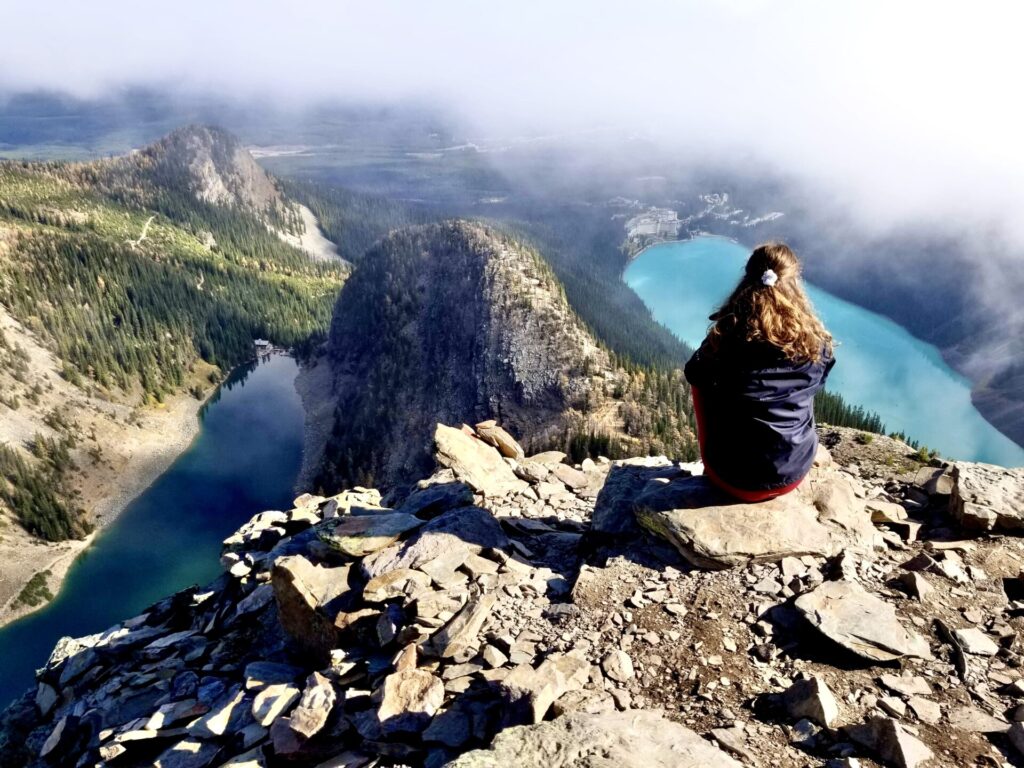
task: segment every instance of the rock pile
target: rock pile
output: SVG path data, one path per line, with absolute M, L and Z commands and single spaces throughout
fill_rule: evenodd
M 223 576 L 204 588 L 190 588 L 101 634 L 60 641 L 31 691 L 5 713 L 0 739 L 3 765 L 213 767 L 505 766 L 867 766 L 1011 765 L 1024 751 L 1024 660 L 1017 642 L 1024 605 L 1024 547 L 1014 538 L 960 539 L 957 527 L 965 505 L 985 506 L 1001 519 L 1013 513 L 999 505 L 1022 490 L 1007 479 L 997 495 L 981 501 L 975 464 L 885 473 L 883 467 L 834 466 L 825 455 L 804 489 L 787 499 L 756 505 L 722 503 L 692 467 L 651 459 L 569 465 L 558 452 L 526 457 L 513 438 L 491 421 L 474 428 L 437 426 L 438 471 L 400 499 L 359 487 L 328 498 L 303 494 L 291 510 L 260 513 L 224 542 Z M 855 438 L 836 431 L 833 442 Z

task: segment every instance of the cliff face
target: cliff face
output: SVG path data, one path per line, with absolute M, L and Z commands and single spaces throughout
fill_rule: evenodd
M 338 299 L 327 348 L 317 365 L 330 367 L 316 375 L 329 380 L 334 425 L 323 449 L 312 436 L 307 445 L 305 475 L 326 488 L 355 483 L 391 485 L 401 474 L 429 471 L 431 435 L 435 422 L 474 422 L 494 416 L 517 435 L 529 435 L 528 450 L 587 443 L 605 454 L 620 445 L 638 447 L 639 438 L 650 440 L 659 394 L 647 389 L 655 377 L 617 367 L 569 308 L 558 280 L 539 256 L 527 246 L 479 224 L 457 221 L 397 231 L 368 252 Z M 685 385 L 676 373 L 667 378 L 661 404 L 666 424 L 659 452 L 684 453 L 691 446 Z

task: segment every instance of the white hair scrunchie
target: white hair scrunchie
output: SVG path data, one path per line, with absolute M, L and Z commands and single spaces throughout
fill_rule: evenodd
M 778 275 L 771 269 L 767 269 L 761 276 L 761 281 L 763 285 L 771 287 L 777 283 L 778 279 Z

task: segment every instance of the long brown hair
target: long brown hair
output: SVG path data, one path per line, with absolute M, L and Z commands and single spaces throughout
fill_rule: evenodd
M 712 349 L 717 349 L 725 339 L 769 343 L 777 348 L 793 362 L 818 361 L 825 350 L 832 351 L 832 338 L 816 315 L 802 285 L 800 261 L 787 245 L 773 242 L 758 246 L 748 259 L 743 278 L 723 305 L 709 319 L 714 321 L 707 334 Z

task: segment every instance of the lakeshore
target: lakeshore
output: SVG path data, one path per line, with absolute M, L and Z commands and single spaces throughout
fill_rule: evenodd
M 196 423 L 197 434 L 184 451 L 94 537 L 68 556 L 63 589 L 44 607 L 0 629 L 0 699 L 9 700 L 33 683 L 33 670 L 42 664 L 60 636 L 77 637 L 100 631 L 164 597 L 189 586 L 209 582 L 221 571 L 218 560 L 223 539 L 253 514 L 266 509 L 286 508 L 291 502 L 302 450 L 302 407 L 294 383 L 298 365 L 286 354 L 271 354 L 237 368 L 211 396 Z
M 11 523 L 4 529 L 0 549 L 0 627 L 45 607 L 46 599 L 34 606 L 18 600 L 22 591 L 37 574 L 42 574 L 44 587 L 54 596 L 59 595 L 70 567 L 80 555 L 92 546 L 96 538 L 190 446 L 199 432 L 199 413 L 207 397 L 216 390 L 211 384 L 201 401 L 186 392 L 175 396 L 159 407 L 149 407 L 135 414 L 134 424 L 117 420 L 119 408 L 105 415 L 95 415 L 88 421 L 90 430 L 97 437 L 93 442 L 102 452 L 103 462 L 84 464 L 72 482 L 79 495 L 75 502 L 92 511 L 91 521 L 96 529 L 85 539 L 46 543 Z

